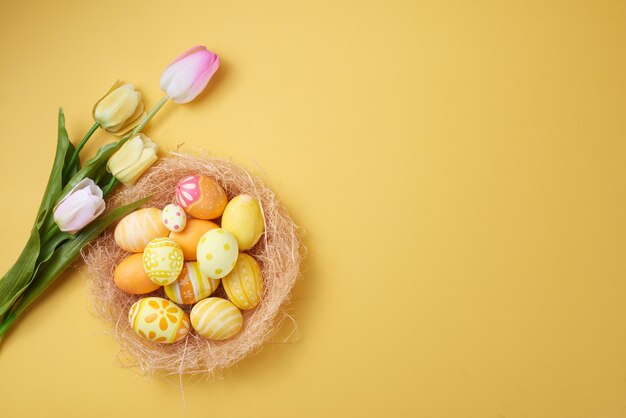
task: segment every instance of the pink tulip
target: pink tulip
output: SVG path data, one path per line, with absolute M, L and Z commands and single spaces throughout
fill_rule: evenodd
M 190 49 L 175 59 L 163 72 L 160 81 L 160 87 L 174 102 L 182 104 L 189 102 L 199 95 L 204 89 L 213 75 L 218 69 L 220 62 L 219 57 L 204 46 L 197 46 Z
M 95 219 L 104 211 L 105 207 L 102 190 L 90 179 L 86 178 L 76 185 L 60 203 L 54 208 L 54 219 L 60 230 L 74 234 Z

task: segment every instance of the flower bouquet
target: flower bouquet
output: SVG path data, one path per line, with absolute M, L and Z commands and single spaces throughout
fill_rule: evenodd
M 140 131 L 169 99 L 176 103 L 188 103 L 202 92 L 219 66 L 219 56 L 199 45 L 179 56 L 162 73 L 160 84 L 165 96 L 146 113 L 141 94 L 130 84 L 115 83 L 93 108 L 94 125 L 75 147 L 69 139 L 62 110 L 59 111 L 57 148 L 50 177 L 30 236 L 18 260 L 0 281 L 0 338 L 50 284 L 82 254 L 86 262 L 91 293 L 96 312 L 110 323 L 125 355 L 123 365 L 140 366 L 144 372 L 183 373 L 214 372 L 230 365 L 256 349 L 274 333 L 287 314 L 282 308 L 299 273 L 302 251 L 296 227 L 273 193 L 262 181 L 231 162 L 210 157 L 204 152 L 188 154 L 178 152 L 159 158 L 158 145 Z M 96 129 L 103 129 L 122 138 L 104 146 L 81 167 L 79 154 Z

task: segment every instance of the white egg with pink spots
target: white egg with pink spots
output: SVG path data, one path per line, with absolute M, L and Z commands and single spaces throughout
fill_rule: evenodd
M 175 204 L 168 204 L 162 211 L 161 218 L 163 223 L 170 231 L 175 232 L 180 232 L 185 228 L 187 221 L 186 213 L 184 211 L 181 207 Z

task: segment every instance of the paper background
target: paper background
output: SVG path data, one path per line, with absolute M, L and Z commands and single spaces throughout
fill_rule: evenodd
M 344 1 L 112 1 L 0 2 L 0 122 L 2 130 L 0 168 L 1 271 L 9 268 L 25 242 L 47 178 L 54 151 L 57 106 L 64 106 L 71 138 L 76 142 L 91 125 L 91 105 L 116 77 L 136 84 L 150 107 L 160 98 L 159 74 L 169 61 L 193 44 L 205 44 L 221 55 L 223 66 L 198 101 L 185 106 L 167 105 L 145 132 L 168 151 L 183 143 L 226 157 L 265 177 L 305 231 L 310 254 L 291 307 L 300 329 L 286 345 L 271 344 L 227 373 L 226 379 L 209 384 L 183 379 L 184 403 L 176 379 L 148 381 L 116 365 L 117 345 L 90 311 L 83 278 L 76 272 L 68 274 L 15 326 L 0 350 L 0 414 L 4 417 L 481 417 L 626 417 L 626 182 L 624 174 L 626 159 L 626 3 L 618 1 Z M 86 149 L 86 156 L 112 138 L 100 132 Z

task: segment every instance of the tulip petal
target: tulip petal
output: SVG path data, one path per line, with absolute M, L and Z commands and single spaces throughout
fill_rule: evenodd
M 208 82 L 219 66 L 219 57 L 205 48 L 195 47 L 185 53 L 167 67 L 162 74 L 160 82 L 161 89 L 176 103 L 186 103 L 194 99 L 206 86 Z
M 127 141 L 109 160 L 107 164 L 107 170 L 115 176 L 116 176 L 125 168 L 132 165 L 140 158 L 143 148 L 143 142 L 140 134 Z

